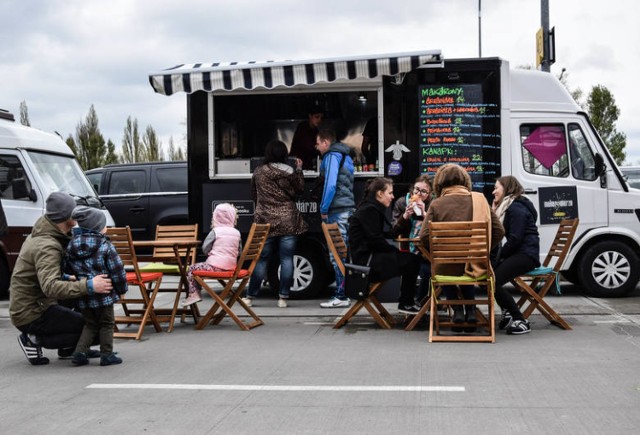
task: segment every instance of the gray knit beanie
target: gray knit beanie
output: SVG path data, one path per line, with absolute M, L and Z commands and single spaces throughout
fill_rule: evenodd
M 73 211 L 76 206 L 76 203 L 73 197 L 67 193 L 63 192 L 52 192 L 46 200 L 46 216 L 50 218 L 55 223 L 60 223 L 70 219 Z
M 99 210 L 91 207 L 83 206 L 78 206 L 73 210 L 72 219 L 76 220 L 79 226 L 83 228 L 99 232 L 106 227 L 106 216 Z

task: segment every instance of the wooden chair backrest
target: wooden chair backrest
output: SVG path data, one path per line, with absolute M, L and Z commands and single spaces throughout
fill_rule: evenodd
M 157 225 L 156 230 L 156 240 L 168 239 L 181 240 L 197 240 L 198 236 L 198 224 L 194 224 L 192 225 Z M 165 247 L 154 247 L 153 254 L 154 260 L 160 261 L 175 262 L 175 258 L 174 251 L 172 246 L 167 246 Z M 191 257 L 188 264 L 194 264 L 196 260 L 196 253 L 197 249 L 193 248 L 191 251 Z M 179 251 L 182 256 L 186 255 L 187 249 L 182 247 Z
M 130 227 L 126 226 L 127 227 L 113 227 L 107 228 L 106 233 L 121 259 L 125 267 L 131 267 L 136 274 L 138 281 L 141 281 L 136 253 L 133 245 Z
M 247 269 L 250 275 L 253 272 L 269 234 L 270 224 L 259 224 L 253 223 L 248 234 L 247 240 L 240 257 L 236 271 L 237 274 L 246 262 L 251 262 Z
M 561 220 L 560 224 L 555 237 L 542 265 L 544 267 L 553 267 L 554 272 L 559 272 L 561 267 L 570 248 L 579 223 L 578 217 L 573 219 L 565 219 Z M 552 266 L 551 263 L 555 258 L 555 261 Z
M 490 254 L 489 221 L 482 221 L 434 222 L 429 221 L 429 251 L 433 271 L 440 265 L 453 264 L 478 263 L 490 270 Z
M 335 261 L 344 277 L 345 274 L 345 268 L 342 259 L 347 257 L 348 250 L 337 223 L 333 223 L 329 224 L 324 222 L 322 224 L 322 229 L 329 249 L 332 254 Z

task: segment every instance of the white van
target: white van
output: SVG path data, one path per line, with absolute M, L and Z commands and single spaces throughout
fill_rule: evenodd
M 0 221 L 4 223 L 0 237 L 0 297 L 6 297 L 11 273 L 23 242 L 30 233 L 34 222 L 45 213 L 45 201 L 49 194 L 55 191 L 64 191 L 75 197 L 78 204 L 100 208 L 107 216 L 107 225 L 114 226 L 113 220 L 84 174 L 68 145 L 59 136 L 18 124 L 11 113 L 0 109 L 0 193 L 1 213 Z
M 188 118 L 189 215 L 206 231 L 213 204 L 222 200 L 235 203 L 240 213 L 239 228 L 245 232 L 253 219 L 253 205 L 249 193 L 251 160 L 262 156 L 267 141 L 278 138 L 289 145 L 297 123 L 305 120 L 309 104 L 322 106 L 326 122 L 345 122 L 348 135 L 343 142 L 351 146 L 359 161 L 362 156 L 363 130 L 373 121 L 377 127 L 376 152 L 358 168 L 355 177 L 356 195 L 360 194 L 365 183 L 370 177 L 385 176 L 394 179 L 396 197 L 402 196 L 419 173 L 434 174 L 438 167 L 450 161 L 462 165 L 471 175 L 474 190 L 482 192 L 490 199 L 495 179 L 503 175 L 515 175 L 525 187 L 527 195 L 538 209 L 543 260 L 562 218 L 580 218 L 573 246 L 564 263 L 563 274 L 591 294 L 604 297 L 623 296 L 636 288 L 640 274 L 640 191 L 630 188 L 590 121 L 557 78 L 546 72 L 510 69 L 507 61 L 497 58 L 444 60 L 439 50 L 342 58 L 279 62 L 205 63 L 178 66 L 149 75 L 154 91 L 167 95 L 182 91 L 187 94 Z M 297 205 L 310 222 L 310 230 L 297 248 L 294 294 L 331 282 L 331 270 L 319 260 L 322 251 L 317 200 L 302 196 Z M 305 170 L 305 176 L 311 185 L 319 173 Z

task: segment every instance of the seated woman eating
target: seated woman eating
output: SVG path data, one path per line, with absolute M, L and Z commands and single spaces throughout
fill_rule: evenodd
M 364 197 L 351 218 L 348 233 L 352 261 L 356 264 L 365 265 L 369 262 L 371 268 L 369 277 L 372 282 L 381 282 L 396 276 L 402 276 L 398 309 L 401 313 L 410 314 L 416 314 L 420 309 L 415 306 L 414 299 L 418 272 L 420 265 L 419 257 L 409 252 L 401 252 L 386 240 L 392 238 L 391 234 L 384 230 L 392 228 L 386 214 L 394 198 L 392 180 L 378 177 L 367 181 Z

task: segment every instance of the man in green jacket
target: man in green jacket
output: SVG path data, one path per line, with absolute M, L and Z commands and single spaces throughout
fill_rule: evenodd
M 69 234 L 75 223 L 71 216 L 76 204 L 74 198 L 63 192 L 54 192 L 46 199 L 46 213 L 36 221 L 30 234 L 22 245 L 10 282 L 10 304 L 9 311 L 12 324 L 22 332 L 18 337 L 18 341 L 29 362 L 34 365 L 49 364 L 49 359 L 43 356 L 42 348 L 57 349 L 59 356 L 63 356 L 66 351 L 75 347 L 84 326 L 84 319 L 80 313 L 57 304 L 58 300 L 71 299 L 90 294 L 105 294 L 111 291 L 111 281 L 107 275 L 96 276 L 88 279 L 84 278 L 78 280 L 74 277 L 63 277 L 61 263 L 66 247 L 70 239 Z

